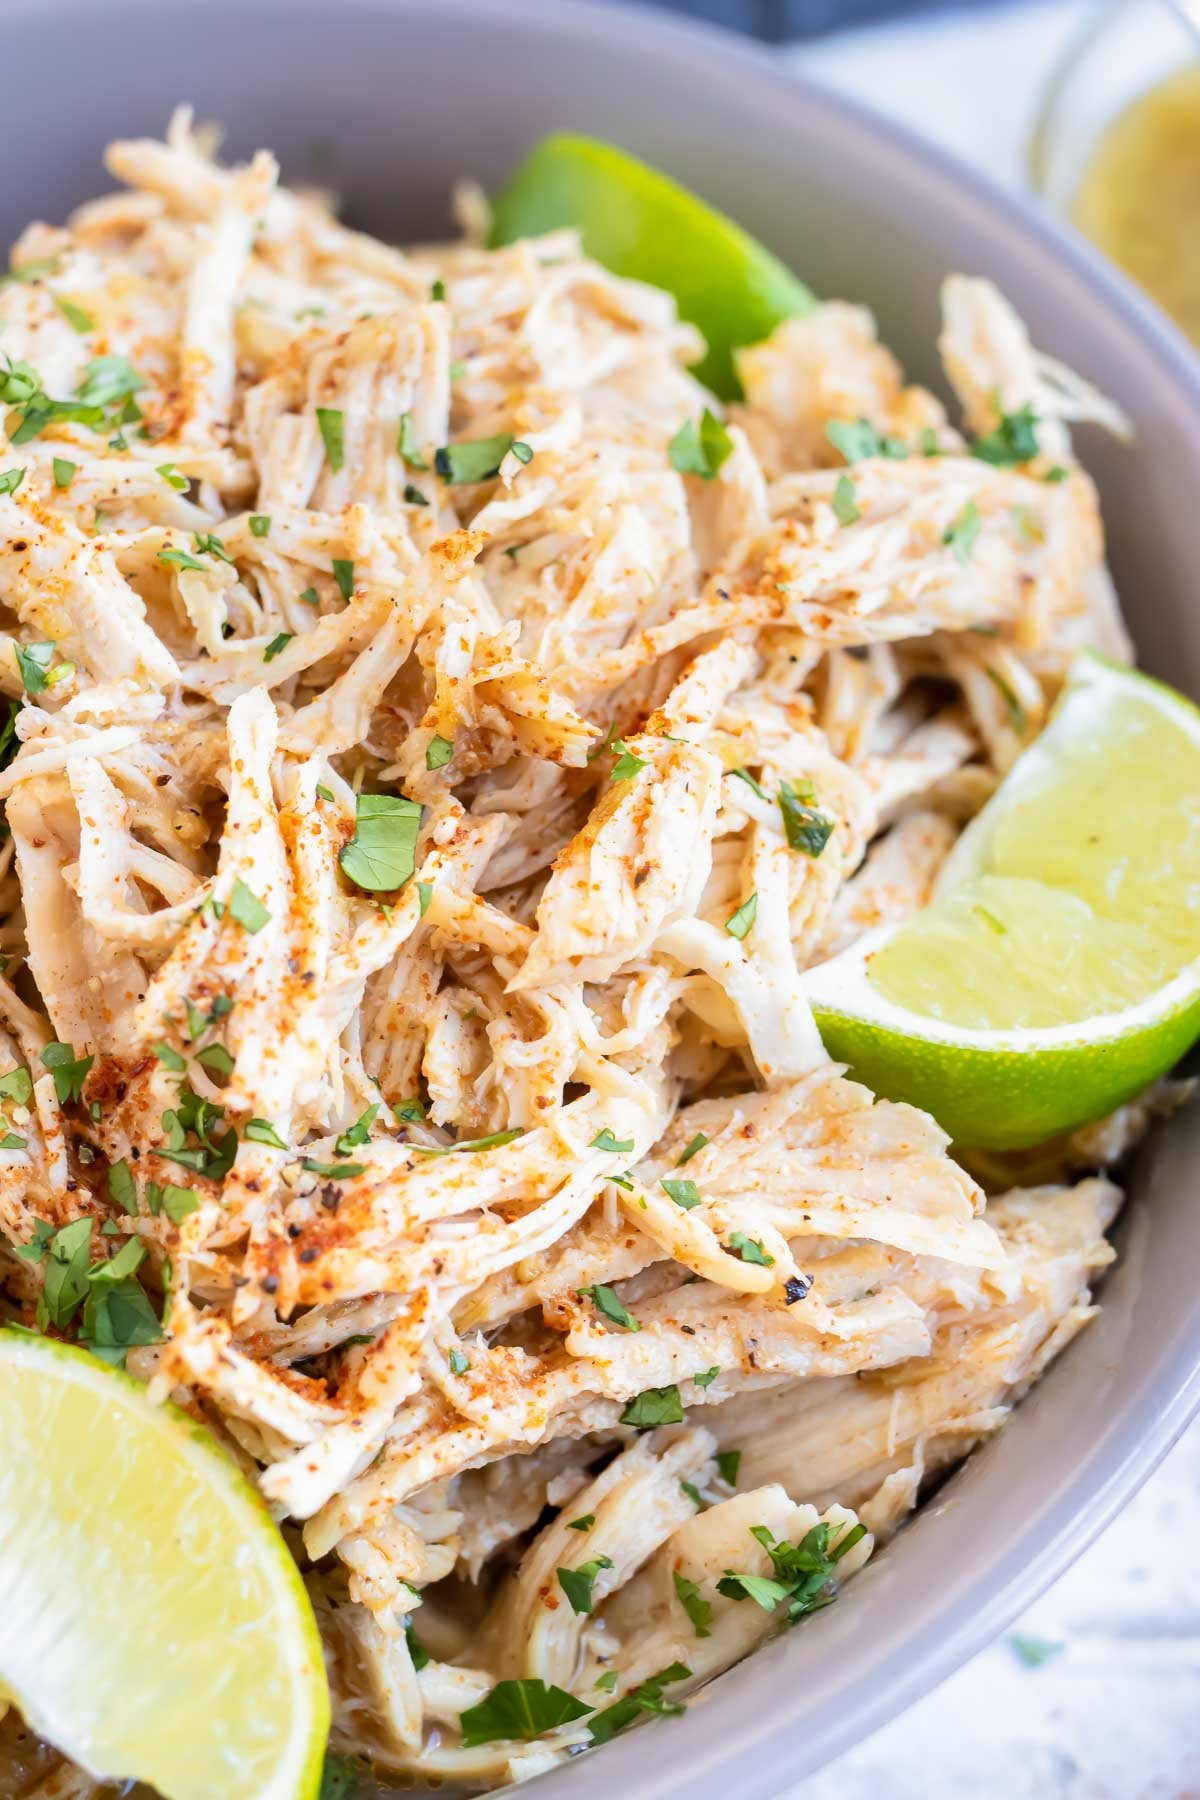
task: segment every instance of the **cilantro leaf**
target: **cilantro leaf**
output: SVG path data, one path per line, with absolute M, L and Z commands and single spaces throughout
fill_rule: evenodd
M 136 1185 L 127 1159 L 121 1159 L 110 1166 L 107 1176 L 108 1197 L 128 1215 L 136 1215 L 138 1210 Z
M 407 412 L 400 417 L 397 445 L 398 454 L 409 468 L 420 471 L 427 470 L 429 466 L 427 459 L 422 455 L 415 437 L 411 413 Z
M 685 1210 L 689 1210 L 701 1204 L 701 1196 L 697 1185 L 691 1179 L 675 1179 L 663 1178 L 660 1184 L 675 1204 Z
M 365 1172 L 367 1165 L 353 1162 L 326 1164 L 311 1158 L 304 1158 L 302 1165 L 303 1169 L 329 1179 L 353 1179 Z
M 588 1530 L 595 1523 L 595 1513 L 590 1513 L 581 1516 L 568 1523 L 568 1528 L 582 1532 Z
M 499 1740 L 529 1741 L 552 1729 L 579 1719 L 594 1711 L 591 1707 L 554 1685 L 548 1685 L 538 1678 L 500 1681 L 482 1701 L 462 1712 L 460 1719 L 463 1748 L 471 1748 Z
M 285 1151 L 287 1146 L 273 1125 L 268 1120 L 253 1118 L 247 1122 L 243 1132 L 243 1138 Z
M 347 877 L 362 889 L 373 892 L 394 890 L 405 886 L 415 871 L 416 850 L 423 810 L 418 803 L 406 797 L 380 794 L 359 794 L 356 799 L 356 823 L 354 837 L 340 852 L 339 863 Z
M 427 747 L 425 760 L 427 770 L 434 771 L 444 766 L 454 757 L 454 746 L 452 742 L 439 734 L 434 736 Z
M 668 459 L 678 473 L 695 475 L 704 480 L 713 480 L 733 450 L 733 442 L 723 423 L 706 406 L 699 422 L 689 419 L 683 423 L 668 444 Z
M 745 1263 L 768 1267 L 774 1266 L 774 1258 L 767 1253 L 760 1241 L 751 1238 L 743 1231 L 739 1230 L 732 1233 L 727 1246 L 728 1250 Z
M 0 1098 L 8 1098 L 21 1105 L 28 1105 L 33 1098 L 33 1087 L 32 1076 L 26 1067 L 16 1067 L 0 1078 Z
M 94 1061 L 93 1054 L 77 1059 L 72 1046 L 53 1041 L 41 1051 L 41 1062 L 53 1075 L 56 1096 L 60 1104 L 64 1105 L 81 1098 L 84 1080 Z
M 612 1706 L 596 1714 L 590 1721 L 589 1732 L 593 1743 L 605 1742 L 636 1719 L 642 1712 L 664 1715 L 681 1715 L 685 1710 L 682 1704 L 667 1702 L 664 1698 L 665 1686 L 690 1678 L 691 1670 L 681 1663 L 673 1663 L 637 1686 Z
M 576 1569 L 558 1568 L 556 1572 L 558 1582 L 569 1602 L 574 1613 L 578 1615 L 588 1615 L 592 1612 L 594 1582 L 600 1571 L 613 1567 L 612 1559 L 604 1555 L 587 1561 Z
M 742 1455 L 741 1450 L 733 1449 L 718 1452 L 716 1459 L 719 1475 L 730 1486 L 736 1485 L 738 1471 Z
M 641 1429 L 650 1429 L 662 1425 L 683 1422 L 684 1412 L 678 1386 L 673 1384 L 664 1387 L 647 1389 L 630 1400 L 620 1415 L 620 1422 Z
M 578 1289 L 580 1297 L 590 1298 L 598 1311 L 605 1319 L 632 1332 L 640 1330 L 640 1324 L 624 1306 L 612 1288 L 602 1283 Z
M 845 527 L 861 519 L 862 515 L 857 502 L 856 490 L 853 482 L 849 476 L 843 473 L 839 477 L 835 487 L 832 503 L 832 507 L 839 524 Z
M 691 1139 L 678 1160 L 676 1167 L 682 1167 L 710 1142 L 709 1138 L 702 1132 L 698 1132 Z
M 969 560 L 980 531 L 982 522 L 976 502 L 972 497 L 965 505 L 943 533 L 942 543 L 951 548 L 957 560 L 965 565 Z
M 268 663 L 275 659 L 287 646 L 293 639 L 295 634 L 284 631 L 276 635 L 265 648 L 263 655 L 264 662 Z
M 803 783 L 781 780 L 778 798 L 784 824 L 786 838 L 790 848 L 815 859 L 821 855 L 835 828 L 834 822 L 810 803 L 816 798 L 812 789 Z
M 711 1634 L 709 1627 L 712 1615 L 712 1604 L 702 1598 L 698 1583 L 684 1577 L 677 1571 L 673 1571 L 673 1582 L 676 1594 L 692 1625 L 697 1638 L 708 1638 Z
M 612 1153 L 625 1154 L 632 1152 L 635 1147 L 635 1141 L 631 1139 L 617 1139 L 613 1133 L 607 1128 L 603 1128 L 591 1142 L 589 1147 Z
M 355 564 L 353 560 L 334 558 L 331 562 L 331 568 L 337 586 L 344 600 L 349 602 L 353 595 L 355 576 Z
M 758 901 L 757 892 L 751 894 L 748 898 L 725 923 L 725 931 L 739 940 L 745 939 L 752 928 L 756 918 Z
M 316 407 L 316 418 L 330 469 L 335 473 L 342 469 L 345 458 L 344 435 L 344 416 L 341 409 Z
M 37 1305 L 38 1326 L 49 1324 L 61 1329 L 66 1327 L 87 1294 L 93 1219 L 85 1216 L 57 1230 L 46 1244 L 47 1257 L 44 1284 Z
M 262 929 L 270 920 L 271 914 L 262 902 L 240 878 L 235 879 L 228 904 L 228 914 L 248 932 L 253 935 Z
M 26 645 L 14 644 L 15 657 L 25 691 L 31 696 L 43 692 L 51 685 L 48 675 L 57 645 L 51 640 L 30 643 Z
M 0 496 L 15 494 L 22 482 L 26 473 L 25 466 L 9 468 L 0 475 Z
M 904 459 L 908 454 L 908 447 L 902 440 L 892 437 L 882 437 L 867 419 L 860 417 L 857 421 L 833 420 L 824 427 L 827 438 L 849 464 L 876 457 L 884 457 L 895 460 Z
M 620 738 L 612 740 L 612 749 L 619 753 L 612 769 L 610 778 L 614 781 L 622 781 L 631 778 L 647 766 L 647 762 L 628 749 Z
M 505 457 L 511 449 L 519 455 L 517 442 L 512 434 L 504 433 L 492 437 L 455 443 L 437 448 L 434 460 L 436 472 L 447 484 L 472 484 L 493 478 L 497 475 Z M 532 452 L 519 458 L 528 463 Z M 528 451 L 529 446 L 523 445 L 519 448 Z
M 1009 466 L 1026 462 L 1037 456 L 1039 447 L 1036 430 L 1037 419 L 1032 405 L 1027 403 L 1012 414 L 1000 412 L 998 422 L 992 430 L 979 437 L 971 446 L 971 455 L 994 466 Z

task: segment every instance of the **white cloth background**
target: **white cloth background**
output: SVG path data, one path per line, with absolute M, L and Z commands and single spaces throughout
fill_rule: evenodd
M 786 1800 L 1200 1800 L 1200 1426 L 1197 1422 L 1125 1512 L 1013 1629 L 1062 1647 L 1038 1667 L 1023 1663 L 1009 1636 L 998 1641 L 900 1718 L 789 1794 Z M 1033 112 L 1054 59 L 1086 9 L 1077 0 L 1047 1 L 863 29 L 784 53 L 797 67 L 914 126 L 1014 188 L 1023 184 L 1023 151 Z

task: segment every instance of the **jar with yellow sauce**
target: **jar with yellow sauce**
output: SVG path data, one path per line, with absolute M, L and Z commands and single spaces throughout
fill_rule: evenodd
M 1030 173 L 1036 188 L 1146 290 L 1200 346 L 1200 0 L 1109 0 L 1069 45 L 1048 88 L 1030 146 Z

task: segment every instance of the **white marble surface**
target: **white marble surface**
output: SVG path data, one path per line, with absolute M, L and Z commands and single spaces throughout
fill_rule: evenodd
M 1036 1668 L 1023 1662 L 1008 1637 L 995 1643 L 912 1709 L 789 1795 L 787 1800 L 1200 1800 L 1200 1428 L 1196 1423 L 1120 1518 L 1013 1630 L 1061 1647 Z M 800 67 L 915 126 L 1015 187 L 1022 183 L 1022 150 L 1033 110 L 1051 62 L 1085 10 L 1076 0 L 1058 4 L 1024 4 L 860 31 L 785 53 Z

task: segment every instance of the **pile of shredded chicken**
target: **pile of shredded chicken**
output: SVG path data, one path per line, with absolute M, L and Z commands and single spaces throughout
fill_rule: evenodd
M 1038 730 L 1079 647 L 1125 655 L 1092 483 L 1073 459 L 1068 421 L 1122 422 L 1080 381 L 1039 354 L 989 283 L 949 280 L 939 349 L 964 422 L 903 378 L 863 308 L 830 301 L 738 357 L 746 400 L 723 411 L 687 371 L 702 347 L 667 295 L 606 273 L 565 233 L 488 251 L 479 196 L 465 196 L 463 241 L 402 252 L 340 226 L 324 198 L 280 189 L 271 156 L 228 170 L 184 114 L 162 142 L 117 142 L 107 162 L 126 190 L 24 234 L 0 293 L 0 685 L 16 720 L 0 790 L 10 831 L 0 851 L 0 1229 L 8 1317 L 81 1338 L 199 1416 L 265 1495 L 310 1581 L 335 1695 L 334 1747 L 407 1774 L 497 1784 L 540 1770 L 594 1736 L 589 1720 L 668 1672 L 673 1703 L 778 1629 L 784 1613 L 725 1577 L 773 1575 L 767 1537 L 819 1544 L 846 1577 L 915 1505 L 923 1482 L 987 1435 L 1087 1317 L 1119 1192 L 1099 1173 L 1145 1124 L 1144 1103 L 1068 1142 L 967 1172 L 930 1116 L 872 1096 L 825 1055 L 805 995 L 805 970 L 923 903 L 954 838 Z M 512 1679 L 545 1682 L 593 1709 L 531 1741 L 465 1742 L 459 1719 Z M 84 1267 L 126 1260 L 71 1312 L 58 1233 L 86 1217 Z M 585 1569 L 582 1609 L 558 1575 Z M 1036 441 L 1006 458 L 1014 421 Z

